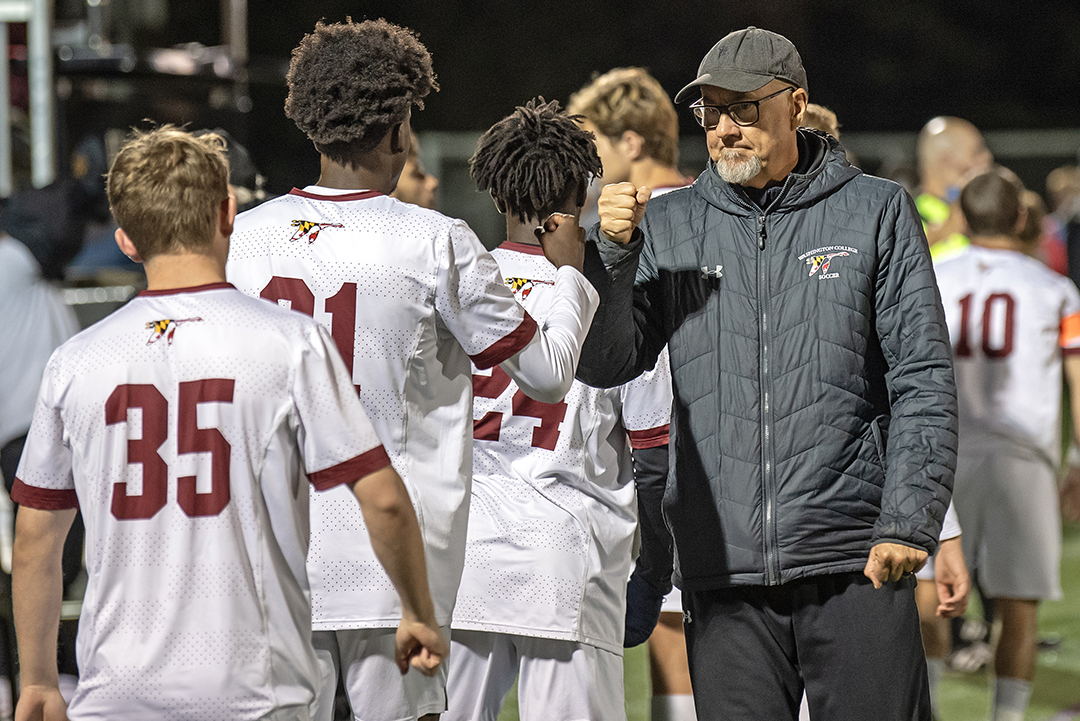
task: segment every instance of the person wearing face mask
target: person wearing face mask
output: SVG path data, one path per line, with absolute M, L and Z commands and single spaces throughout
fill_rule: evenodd
M 915 200 L 930 247 L 931 255 L 935 263 L 953 256 L 968 245 L 969 241 L 963 233 L 962 215 L 953 211 L 966 181 L 991 167 L 994 159 L 987 147 L 979 130 L 967 120 L 955 117 L 940 116 L 929 120 L 918 135 L 916 150 L 920 181 L 920 191 Z
M 706 54 L 695 78 L 674 99 L 687 101 L 705 132 L 711 163 L 692 185 L 649 201 L 650 189 L 627 183 L 605 186 L 598 204 L 600 222 L 590 230 L 584 269 L 602 297 L 578 366 L 578 379 L 594 387 L 621 384 L 653 366 L 667 344 L 672 371 L 671 476 L 662 503 L 674 541 L 674 582 L 682 589 L 690 671 L 698 719 L 795 719 L 804 688 L 812 717 L 842 720 L 930 721 L 927 671 L 919 636 L 914 573 L 935 550 L 950 497 L 956 460 L 957 406 L 948 333 L 926 241 L 913 200 L 901 186 L 853 168 L 836 138 L 802 127 L 808 98 L 806 73 L 794 44 L 776 33 L 749 27 L 725 36 Z M 666 578 L 651 578 L 656 594 L 666 591 Z

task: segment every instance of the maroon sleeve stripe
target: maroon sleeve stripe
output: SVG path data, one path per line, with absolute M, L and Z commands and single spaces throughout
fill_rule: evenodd
M 78 507 L 78 499 L 75 489 L 47 489 L 28 485 L 16 477 L 10 494 L 12 501 L 20 505 L 41 510 L 65 510 Z
M 1080 354 L 1080 347 L 1070 347 L 1066 348 L 1062 348 L 1063 355 L 1068 356 Z
M 537 325 L 535 321 L 528 313 L 524 311 L 524 318 L 516 329 L 499 340 L 477 355 L 470 356 L 473 363 L 479 370 L 485 370 L 493 367 L 512 357 L 527 345 L 536 333 Z
M 334 466 L 323 470 L 308 474 L 309 480 L 316 489 L 322 491 L 343 484 L 352 483 L 372 473 L 390 465 L 390 459 L 381 445 L 358 456 Z
M 636 431 L 631 430 L 627 432 L 631 443 L 631 447 L 635 449 L 644 449 L 657 447 L 669 444 L 669 423 L 665 425 L 649 429 Z

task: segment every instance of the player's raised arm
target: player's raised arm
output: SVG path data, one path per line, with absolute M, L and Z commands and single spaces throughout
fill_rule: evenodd
M 584 258 L 584 236 L 578 224 L 578 209 L 583 205 L 589 177 L 602 174 L 602 166 L 591 135 L 581 130 L 556 102 L 543 103 L 536 98 L 496 124 L 483 135 L 470 162 L 470 172 L 479 190 L 488 190 L 506 219 L 508 241 L 532 246 L 538 242 L 546 258 L 557 267 L 554 298 L 547 319 L 526 342 L 484 364 L 473 361 L 479 369 L 500 365 L 526 395 L 542 402 L 559 402 L 572 385 L 582 346 L 600 298 L 582 273 Z M 556 158 L 547 153 L 544 136 L 564 143 L 569 152 Z M 503 286 L 491 289 L 494 296 L 513 298 L 511 291 Z
M 410 664 L 423 674 L 432 676 L 449 651 L 448 642 L 444 637 L 436 620 L 427 580 L 427 571 L 421 534 L 409 495 L 401 479 L 391 466 L 387 466 L 353 483 L 353 490 L 360 503 L 374 551 L 398 593 L 402 604 L 402 620 L 397 629 L 397 664 L 404 675 Z
M 624 182 L 605 186 L 598 201 L 598 210 L 600 217 L 600 229 L 605 238 L 614 242 L 625 244 L 631 241 L 634 233 L 641 221 L 652 192 L 648 187 L 635 187 L 632 183 Z
M 58 673 L 56 652 L 62 595 L 62 573 L 61 562 L 64 542 L 77 509 L 45 510 L 23 506 L 18 514 L 12 557 L 12 583 L 13 605 L 19 651 L 21 691 L 15 718 L 21 721 L 66 721 L 66 704 L 58 689 Z

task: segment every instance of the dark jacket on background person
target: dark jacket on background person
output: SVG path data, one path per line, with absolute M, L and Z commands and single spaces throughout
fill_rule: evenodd
M 664 497 L 664 513 L 675 539 L 677 585 L 696 592 L 731 585 L 775 585 L 810 576 L 863 570 L 872 544 L 891 541 L 933 553 L 952 487 L 957 441 L 957 409 L 948 333 L 921 223 L 910 196 L 896 183 L 866 175 L 848 163 L 837 140 L 800 128 L 800 164 L 759 208 L 744 189 L 721 181 L 712 162 L 692 186 L 652 199 L 631 243 L 622 246 L 599 237 L 599 225 L 590 231 L 585 272 L 602 297 L 576 373 L 584 383 L 606 387 L 624 383 L 652 366 L 665 342 L 670 348 L 674 395 L 670 452 L 672 476 Z M 668 579 L 649 579 L 662 591 Z

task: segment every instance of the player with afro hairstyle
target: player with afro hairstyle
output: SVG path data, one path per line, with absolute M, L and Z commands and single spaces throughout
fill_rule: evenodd
M 266 202 L 237 217 L 226 270 L 228 280 L 245 293 L 309 314 L 328 326 L 383 446 L 409 487 L 420 519 L 435 619 L 448 635 L 464 562 L 473 456 L 472 369 L 502 367 L 530 399 L 550 404 L 561 400 L 574 382 L 574 370 L 599 297 L 582 273 L 586 246 L 575 215 L 551 217 L 542 253 L 558 270 L 554 290 L 560 305 L 542 327 L 528 314 L 501 278 L 498 266 L 467 223 L 392 197 L 412 148 L 411 111 L 436 86 L 429 54 L 412 31 L 383 21 L 347 22 L 318 25 L 292 53 L 286 111 L 321 153 L 319 181 Z M 308 563 L 312 604 L 312 638 L 322 678 L 310 714 L 313 721 L 332 720 L 339 679 L 356 719 L 434 719 L 446 710 L 446 664 L 429 677 L 417 668 L 402 676 L 395 661 L 395 631 L 406 610 L 394 595 L 387 576 L 374 562 L 374 548 L 354 499 L 334 491 L 310 497 L 311 541 Z
M 565 115 L 556 100 L 545 104 L 543 97 L 532 100 L 490 128 L 479 140 L 477 149 L 470 161 L 470 173 L 479 190 L 490 192 L 501 212 L 518 218 L 522 223 L 547 217 L 552 212 L 563 209 L 572 199 L 575 207 L 583 206 L 590 176 L 601 176 L 603 169 L 592 134 L 581 129 L 576 122 L 577 117 Z
M 287 81 L 289 91 L 285 105 L 286 114 L 313 142 L 320 153 L 343 165 L 356 165 L 357 155 L 371 152 L 393 127 L 409 120 L 413 104 L 423 109 L 423 98 L 438 88 L 428 51 L 411 30 L 390 23 L 383 19 L 355 23 L 348 17 L 345 22 L 329 24 L 320 21 L 293 51 Z

